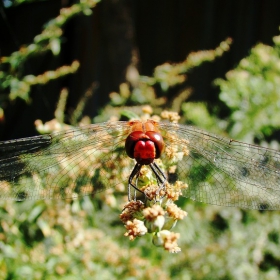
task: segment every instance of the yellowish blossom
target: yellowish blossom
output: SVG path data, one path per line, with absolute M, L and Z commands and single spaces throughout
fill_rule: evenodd
M 151 115 L 153 112 L 153 110 L 151 106 L 150 105 L 146 105 L 142 107 L 142 111 L 143 113 Z
M 177 123 L 179 121 L 180 117 L 178 113 L 176 112 L 166 111 L 162 111 L 161 116 L 163 119 L 167 119 L 171 121 L 169 122 Z

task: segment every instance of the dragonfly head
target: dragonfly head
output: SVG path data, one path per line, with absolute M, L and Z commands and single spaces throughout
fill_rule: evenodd
M 163 150 L 164 146 L 163 138 L 160 133 L 153 131 L 149 131 L 145 132 L 141 131 L 134 131 L 130 133 L 126 140 L 125 146 L 127 155 L 132 158 L 136 160 L 139 164 L 146 165 L 153 163 L 154 159 L 159 158 Z

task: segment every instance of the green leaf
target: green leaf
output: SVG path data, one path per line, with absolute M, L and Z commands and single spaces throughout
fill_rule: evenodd
M 135 113 L 129 110 L 124 110 L 122 111 L 121 112 L 121 118 L 125 117 L 126 118 L 130 120 L 131 119 L 139 119 L 139 116 Z

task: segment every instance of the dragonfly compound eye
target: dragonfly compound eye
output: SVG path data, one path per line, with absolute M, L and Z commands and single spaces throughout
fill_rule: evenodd
M 155 158 L 159 158 L 164 147 L 163 137 L 158 133 L 154 131 L 143 132 L 141 131 L 134 131 L 127 137 L 125 145 L 126 151 L 129 157 L 134 158 L 138 163 L 147 165 L 153 162 Z

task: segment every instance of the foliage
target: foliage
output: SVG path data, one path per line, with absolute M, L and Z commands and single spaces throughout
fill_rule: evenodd
M 26 62 L 32 57 L 41 56 L 47 52 L 51 52 L 54 56 L 59 55 L 60 51 L 63 32 L 63 27 L 67 21 L 78 14 L 82 13 L 89 16 L 92 13 L 91 8 L 95 7 L 99 0 L 86 0 L 79 3 L 75 4 L 70 7 L 61 9 L 59 15 L 55 18 L 49 21 L 44 27 L 42 33 L 35 36 L 33 43 L 26 46 L 22 46 L 19 50 L 13 53 L 9 57 L 0 57 L 0 92 L 3 96 L 4 94 L 12 100 L 18 97 L 28 102 L 29 98 L 30 88 L 37 84 L 45 84 L 54 79 L 76 72 L 80 64 L 75 60 L 70 66 L 62 66 L 53 71 L 48 71 L 37 76 L 31 75 L 25 75 L 24 70 L 26 66 Z
M 40 1 L 44 1 L 46 0 L 3 0 L 3 5 L 7 8 L 12 7 L 26 3 L 36 2 L 37 1 L 37 2 Z
M 224 41 L 222 41 L 218 47 L 213 50 L 193 52 L 188 55 L 185 60 L 178 64 L 165 63 L 156 67 L 154 71 L 153 76 L 149 77 L 139 75 L 134 72 L 133 79 L 128 78 L 128 82 L 120 85 L 119 93 L 113 91 L 110 95 L 111 101 L 94 120 L 94 122 L 101 122 L 108 119 L 109 115 L 120 116 L 120 113 L 126 110 L 126 106 L 130 106 L 129 110 L 139 114 L 142 112 L 142 105 L 148 104 L 152 104 L 155 113 L 159 114 L 166 105 L 173 111 L 180 111 L 181 105 L 189 96 L 191 91 L 188 87 L 183 89 L 170 100 L 168 100 L 166 96 L 158 97 L 161 94 L 167 94 L 171 88 L 184 83 L 187 79 L 187 74 L 194 68 L 199 66 L 204 63 L 213 61 L 219 57 L 225 52 L 228 51 L 232 40 L 228 38 Z M 157 92 L 157 87 L 160 87 L 161 92 Z M 128 72 L 127 77 L 132 76 Z
M 275 45 L 271 47 L 263 44 L 256 45 L 251 51 L 248 57 L 242 59 L 237 67 L 226 74 L 226 79 L 216 79 L 215 84 L 221 88 L 220 98 L 229 109 L 229 115 L 227 119 L 220 119 L 216 116 L 210 114 L 206 104 L 189 102 L 182 105 L 184 116 L 188 122 L 219 134 L 225 134 L 240 140 L 253 143 L 255 141 L 279 150 L 279 145 L 273 133 L 279 128 L 279 67 L 280 63 L 279 56 L 279 35 L 274 38 Z M 207 206 L 207 217 L 212 216 L 209 229 L 203 229 L 204 233 L 197 233 L 199 246 L 195 247 L 190 266 L 200 264 L 201 271 L 205 270 L 207 273 L 195 274 L 197 279 L 277 279 L 279 275 L 279 267 L 275 264 L 279 262 L 279 235 L 277 231 L 278 223 L 278 213 L 266 212 L 243 211 L 238 209 L 215 209 L 213 214 L 213 208 Z M 272 143 L 263 142 L 268 136 Z M 214 231 L 217 235 L 209 236 L 209 232 Z M 203 227 L 199 221 L 199 229 Z M 187 225 L 193 225 L 193 221 Z M 216 107 L 213 111 L 218 111 Z
M 260 43 L 253 48 L 249 56 L 241 60 L 239 64 L 234 70 L 230 71 L 226 74 L 226 80 L 218 79 L 215 82 L 221 89 L 220 99 L 228 106 L 231 112 L 228 122 L 228 130 L 231 136 L 235 138 L 242 139 L 248 142 L 252 142 L 256 139 L 260 141 L 271 135 L 273 131 L 280 128 L 280 80 L 279 76 L 280 72 L 280 35 L 273 38 L 275 46 L 268 46 Z
M 88 279 L 92 278 L 105 279 L 273 279 L 279 279 L 279 220 L 278 213 L 270 212 L 247 211 L 201 204 L 180 199 L 178 205 L 189 213 L 188 217 L 175 228 L 181 233 L 180 246 L 183 252 L 173 256 L 151 245 L 149 237 L 137 238 L 132 242 L 123 236 L 125 230 L 118 217 L 127 198 L 123 193 L 116 195 L 111 189 L 93 198 L 89 197 L 68 201 L 29 201 L 22 202 L 0 201 L 0 279 Z M 129 118 L 133 116 L 153 116 L 159 118 L 159 113 L 165 108 L 182 111 L 185 119 L 189 122 L 217 133 L 226 133 L 250 140 L 263 134 L 268 135 L 277 127 L 278 104 L 276 99 L 278 81 L 276 67 L 279 59 L 277 55 L 278 44 L 276 36 L 274 48 L 261 45 L 252 50 L 252 54 L 227 76 L 228 80 L 217 80 L 222 90 L 221 98 L 232 111 L 228 120 L 221 120 L 216 116 L 211 115 L 203 103 L 183 103 L 190 93 L 190 89 L 186 88 L 180 92 L 170 101 L 164 95 L 170 87 L 186 82 L 186 74 L 194 67 L 198 66 L 205 61 L 213 60 L 228 48 L 229 42 L 225 41 L 215 50 L 190 54 L 184 62 L 177 64 L 165 64 L 156 68 L 153 77 L 137 76 L 136 80 L 120 85 L 120 93 L 111 93 L 111 101 L 94 121 L 98 122 L 110 119 Z M 43 133 L 70 128 L 65 123 L 64 108 L 68 92 L 64 89 L 55 115 L 56 119 L 44 125 L 37 121 L 37 128 Z M 72 124 L 88 123 L 89 119 L 85 117 L 81 119 L 84 99 L 70 118 Z M 51 49 L 49 37 L 39 42 L 45 42 L 41 50 Z M 12 77 L 2 76 L 3 82 L 7 80 L 5 89 L 10 89 Z M 14 78 L 21 83 L 25 78 L 17 73 Z M 158 97 L 158 85 L 165 97 Z M 246 70 L 247 79 L 240 78 Z M 260 125 L 260 114 L 265 121 Z M 245 102 L 243 106 L 237 106 L 241 101 Z M 240 113 L 245 121 L 240 121 Z M 26 60 L 30 52 L 26 52 Z M 24 98 L 28 98 L 27 90 Z M 267 105 L 270 111 L 265 111 Z

